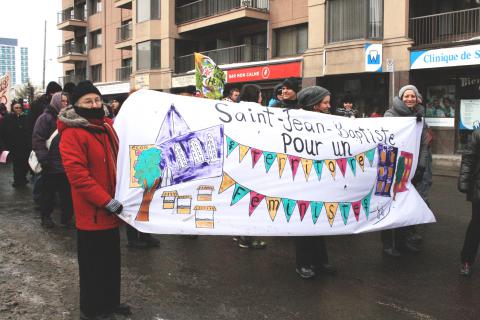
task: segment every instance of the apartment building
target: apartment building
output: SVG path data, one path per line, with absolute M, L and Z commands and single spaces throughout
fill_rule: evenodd
M 346 94 L 352 95 L 361 114 L 368 116 L 372 111 L 384 112 L 401 86 L 410 83 L 416 84 L 422 93 L 428 116 L 427 121 L 435 132 L 433 152 L 440 154 L 453 154 L 463 149 L 471 131 L 461 116 L 466 111 L 476 113 L 480 79 L 477 71 L 480 60 L 479 36 L 480 32 L 480 5 L 478 0 L 449 1 L 445 0 L 199 0 L 62 0 L 62 10 L 59 14 L 58 28 L 63 31 L 63 42 L 59 49 L 59 61 L 64 63 L 64 81 L 76 81 L 87 78 L 97 83 L 103 94 L 125 93 L 132 89 L 147 88 L 174 92 L 194 82 L 193 52 L 201 52 L 213 58 L 227 74 L 227 88 L 240 87 L 246 83 L 255 83 L 261 86 L 265 95 L 271 94 L 273 87 L 285 77 L 292 76 L 302 79 L 302 86 L 319 85 L 327 87 L 332 93 L 333 107 L 338 106 Z
M 28 83 L 29 78 L 28 48 L 18 46 L 18 40 L 13 38 L 0 38 L 0 75 L 3 75 L 7 73 L 10 74 L 11 84 L 13 86 L 20 84 Z

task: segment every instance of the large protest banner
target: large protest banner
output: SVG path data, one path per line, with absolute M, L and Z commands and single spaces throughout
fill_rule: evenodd
M 121 142 L 118 160 L 116 198 L 125 205 L 121 217 L 136 228 L 144 232 L 172 234 L 255 235 L 330 235 L 359 233 L 415 224 L 435 222 L 434 216 L 410 182 L 415 172 L 422 125 L 413 118 L 390 118 L 350 119 L 305 111 L 263 107 L 252 103 L 233 103 L 200 98 L 178 96 L 142 89 L 130 96 L 124 104 L 114 124 Z

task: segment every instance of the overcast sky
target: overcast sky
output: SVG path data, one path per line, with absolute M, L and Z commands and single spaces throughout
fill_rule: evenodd
M 57 62 L 57 48 L 61 43 L 61 32 L 56 29 L 57 12 L 61 11 L 61 0 L 2 0 L 2 29 L 0 32 L 0 38 L 17 38 L 19 46 L 29 48 L 29 75 L 33 84 L 42 85 L 44 24 L 47 20 L 47 26 L 46 75 L 45 79 L 46 85 L 50 80 L 58 81 L 58 77 L 62 76 L 62 65 Z

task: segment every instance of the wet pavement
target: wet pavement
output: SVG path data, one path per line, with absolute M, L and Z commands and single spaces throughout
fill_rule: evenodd
M 266 238 L 269 246 L 263 250 L 239 249 L 230 237 L 204 236 L 193 239 L 181 236 L 155 236 L 162 241 L 159 248 L 143 250 L 127 248 L 124 229 L 122 232 L 122 299 L 131 305 L 134 313 L 129 319 L 183 320 L 188 319 L 394 319 L 480 319 L 480 270 L 469 279 L 458 277 L 459 255 L 465 230 L 470 217 L 470 206 L 456 190 L 456 178 L 435 176 L 431 194 L 432 208 L 438 220 L 436 224 L 420 226 L 419 231 L 424 237 L 422 253 L 405 255 L 399 259 L 382 257 L 379 233 L 328 237 L 327 242 L 331 262 L 339 269 L 336 276 L 321 275 L 314 280 L 301 280 L 295 272 L 293 238 Z M 75 231 L 59 228 L 47 231 L 43 230 L 31 199 L 31 186 L 16 190 L 11 187 L 11 167 L 2 165 L 0 171 L 0 319 L 78 319 L 78 268 L 76 258 Z M 54 211 L 54 220 L 59 221 L 59 213 Z

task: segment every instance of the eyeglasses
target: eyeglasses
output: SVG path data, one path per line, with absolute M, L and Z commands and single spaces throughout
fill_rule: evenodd
M 91 108 L 94 104 L 97 105 L 101 105 L 103 104 L 103 100 L 101 98 L 98 98 L 94 99 L 86 99 L 78 102 L 78 105 L 90 106 Z

